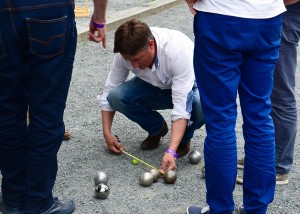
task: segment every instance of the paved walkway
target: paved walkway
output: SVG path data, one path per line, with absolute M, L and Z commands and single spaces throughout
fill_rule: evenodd
M 150 0 L 138 1 L 133 0 L 129 1 L 124 1 L 127 3 L 122 5 L 116 0 L 112 0 L 108 2 L 107 15 L 107 30 L 110 31 L 116 29 L 120 24 L 129 19 L 134 18 L 142 18 L 162 11 L 170 8 L 178 4 L 183 2 L 183 0 L 156 0 L 148 1 Z M 93 9 L 93 1 L 89 0 L 88 7 L 90 11 L 90 15 L 88 18 L 84 18 L 78 17 L 76 18 L 78 34 L 78 42 L 86 41 L 88 28 L 91 14 L 92 16 Z M 84 4 L 81 2 L 76 6 L 81 6 Z

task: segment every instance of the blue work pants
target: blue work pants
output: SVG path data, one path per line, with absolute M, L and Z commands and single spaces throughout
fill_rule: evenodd
M 199 89 L 204 117 L 206 121 L 206 130 L 207 134 L 204 144 L 207 196 L 207 201 L 212 213 L 232 213 L 234 206 L 233 193 L 235 186 L 237 171 L 237 157 L 236 134 L 235 130 L 237 115 L 237 94 L 239 94 L 241 108 L 243 119 L 243 134 L 245 142 L 245 160 L 243 194 L 243 200 L 246 211 L 258 214 L 266 212 L 268 204 L 273 200 L 275 188 L 275 156 L 274 125 L 270 115 L 271 109 L 271 102 L 270 97 L 273 85 L 273 73 L 275 65 L 278 59 L 280 40 L 281 16 L 267 19 L 249 19 L 202 12 L 198 12 L 194 19 L 195 48 L 194 53 L 194 68 Z

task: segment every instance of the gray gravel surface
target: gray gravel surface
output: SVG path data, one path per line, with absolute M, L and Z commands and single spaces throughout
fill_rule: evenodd
M 109 31 L 107 49 L 103 49 L 101 45 L 89 42 L 78 43 L 74 72 L 65 114 L 66 127 L 72 131 L 74 135 L 72 139 L 64 143 L 59 153 L 59 171 L 54 192 L 59 196 L 74 198 L 76 203 L 76 213 L 151 213 L 156 214 L 163 213 L 185 213 L 188 205 L 193 204 L 202 206 L 206 205 L 205 200 L 205 182 L 201 177 L 201 168 L 203 161 L 196 166 L 189 163 L 187 157 L 177 160 L 177 174 L 178 178 L 175 184 L 169 185 L 160 180 L 149 187 L 140 187 L 138 178 L 144 172 L 148 170 L 147 166 L 141 164 L 132 165 L 131 158 L 125 155 L 115 155 L 109 152 L 102 136 L 100 111 L 96 97 L 101 91 L 112 62 L 113 39 L 114 33 Z M 140 142 L 148 136 L 141 128 L 117 112 L 113 127 L 114 133 L 119 135 L 126 151 L 134 155 L 156 167 L 160 167 L 163 152 L 168 146 L 169 134 L 163 139 L 159 148 L 154 151 L 143 151 L 139 149 Z M 299 198 L 299 146 L 297 143 L 295 154 L 295 164 L 290 176 L 290 184 L 277 187 L 274 202 L 270 205 L 268 213 L 285 214 L 300 213 Z M 143 19 L 150 26 L 157 26 L 180 30 L 193 39 L 192 20 L 193 18 L 185 4 L 181 4 L 175 7 Z M 93 177 L 97 169 L 105 171 L 109 177 L 110 194 L 106 200 L 98 200 L 94 198 L 93 185 Z M 203 127 L 195 133 L 193 140 L 192 147 L 202 153 L 205 128 Z M 239 114 L 237 126 L 238 146 L 239 155 L 243 156 L 243 142 L 241 125 L 242 121 Z M 237 204 L 242 201 L 242 189 L 241 185 L 236 185 L 234 196 Z M 170 125 L 169 111 L 162 111 L 162 113 Z M 112 0 L 109 7 L 113 6 Z M 296 92 L 299 94 L 299 87 Z M 296 80 L 299 81 L 299 75 Z
M 205 181 L 201 177 L 201 168 L 203 161 L 196 165 L 189 164 L 187 156 L 177 160 L 177 181 L 173 184 L 165 184 L 162 179 L 148 187 L 139 186 L 139 176 L 149 168 L 141 163 L 135 165 L 131 164 L 132 159 L 124 154 L 116 155 L 109 152 L 102 136 L 100 111 L 96 97 L 102 92 L 102 88 L 112 63 L 113 53 L 112 54 L 114 32 L 109 32 L 107 36 L 108 43 L 105 51 L 101 45 L 90 42 L 82 42 L 78 44 L 72 82 L 70 88 L 65 115 L 66 128 L 72 131 L 73 138 L 63 143 L 58 155 L 59 167 L 54 193 L 61 198 L 71 198 L 75 200 L 76 206 L 76 214 L 90 213 L 115 214 L 143 214 L 147 213 L 158 214 L 165 214 L 170 213 L 175 214 L 186 213 L 186 207 L 191 204 L 205 206 Z M 118 135 L 125 147 L 126 151 L 156 167 L 160 166 L 163 153 L 168 145 L 169 133 L 162 139 L 160 147 L 153 151 L 142 151 L 139 146 L 142 140 L 147 137 L 147 133 L 134 123 L 130 121 L 122 115 L 117 112 L 113 126 L 114 133 Z M 295 164 L 290 176 L 289 185 L 277 186 L 274 202 L 270 205 L 268 213 L 277 214 L 300 214 L 299 197 L 299 189 L 300 185 L 299 178 L 299 143 L 295 149 Z M 192 16 L 184 3 L 175 7 L 142 19 L 151 26 L 165 27 L 180 30 L 193 39 L 192 24 Z M 106 200 L 95 199 L 93 178 L 97 170 L 105 171 L 108 176 L 108 185 L 110 189 L 110 194 Z M 205 128 L 196 131 L 191 147 L 202 153 Z M 237 126 L 238 146 L 239 155 L 243 156 L 243 144 L 241 124 L 241 118 L 239 114 Z M 242 201 L 242 189 L 241 185 L 236 185 L 234 195 L 236 204 Z M 170 126 L 170 111 L 161 111 Z M 112 0 L 109 6 L 116 6 Z M 296 80 L 299 82 L 299 72 Z M 299 95 L 299 86 L 296 93 Z

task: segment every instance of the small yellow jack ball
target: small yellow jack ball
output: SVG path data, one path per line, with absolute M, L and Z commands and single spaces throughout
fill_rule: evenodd
M 137 165 L 139 161 L 136 159 L 132 159 L 132 163 L 133 165 Z

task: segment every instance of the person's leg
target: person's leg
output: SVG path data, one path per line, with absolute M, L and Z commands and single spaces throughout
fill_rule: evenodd
M 234 210 L 233 191 L 235 187 L 235 180 L 237 173 L 236 162 L 237 160 L 235 127 L 237 114 L 237 106 L 236 104 L 237 92 L 240 76 L 240 72 L 238 66 L 242 61 L 242 55 L 238 51 L 231 51 L 230 41 L 233 40 L 231 36 L 235 36 L 235 32 L 227 31 L 228 27 L 232 24 L 230 17 L 227 21 L 226 16 L 200 12 L 195 16 L 194 23 L 195 42 L 194 59 L 194 66 L 197 83 L 199 89 L 203 114 L 205 119 L 206 135 L 204 146 L 205 172 L 207 193 L 206 199 L 212 213 L 230 213 Z M 245 28 L 241 25 L 237 30 L 242 30 Z M 232 23 L 236 23 L 234 18 Z
M 77 35 L 74 18 L 73 1 L 65 0 L 59 3 L 65 6 L 60 6 L 60 11 L 54 6 L 51 15 L 52 18 L 47 18 L 46 21 L 37 20 L 40 16 L 43 20 L 43 15 L 49 8 L 42 9 L 35 19 L 27 19 L 28 32 L 30 32 L 29 38 L 31 38 L 29 49 L 30 55 L 30 59 L 28 63 L 27 81 L 28 87 L 28 98 L 30 122 L 28 129 L 27 157 L 26 168 L 27 175 L 26 179 L 27 191 L 27 201 L 26 212 L 30 213 L 34 213 L 41 209 L 45 210 L 52 206 L 54 202 L 52 194 L 52 190 L 56 179 L 57 169 L 57 153 L 61 145 L 65 128 L 63 120 L 63 115 L 72 73 L 74 57 L 76 49 Z M 57 38 L 52 41 L 50 46 L 44 47 L 42 43 L 37 43 L 34 41 L 47 40 L 50 38 Z
M 4 202 L 9 206 L 18 207 L 22 210 L 25 203 L 25 182 L 24 184 L 26 174 L 25 170 L 26 150 L 26 115 L 27 107 L 25 77 L 26 68 L 25 59 L 22 47 L 14 31 L 14 27 L 10 22 L 10 17 L 8 13 L 1 12 L 0 15 L 0 96 L 0 168 L 2 176 L 1 188 Z
M 149 136 L 154 136 L 160 134 L 162 130 L 165 121 L 161 114 L 155 110 L 171 109 L 173 107 L 172 102 L 171 94 L 171 90 L 162 90 L 134 76 L 134 78 L 111 90 L 107 98 L 111 106 L 117 111 L 125 115 L 126 117 L 140 125 L 141 127 L 149 133 Z
M 57 169 L 57 152 L 60 146 L 64 130 L 63 119 L 63 113 L 72 71 L 77 36 L 74 24 L 74 8 L 73 1 L 61 1 L 56 1 L 57 5 L 41 9 L 45 4 L 34 11 L 34 18 L 29 17 L 32 11 L 24 10 L 6 10 L 14 12 L 13 16 L 4 10 L 0 13 L 1 19 L 1 26 L 12 25 L 1 29 L 6 29 L 1 32 L 1 44 L 0 65 L 0 97 L 1 101 L 0 108 L 0 161 L 2 178 L 2 190 L 4 202 L 12 201 L 23 205 L 26 198 L 25 213 L 39 213 L 41 209 L 47 209 L 53 204 L 52 189 L 55 181 Z M 26 1 L 19 5 L 9 5 L 13 7 L 23 7 L 30 8 L 32 1 Z M 26 113 L 29 105 L 30 115 L 30 125 L 26 129 Z M 55 1 L 48 1 L 49 5 L 55 3 Z M 60 10 L 56 9 L 59 4 Z M 33 6 L 38 7 L 35 2 Z M 46 43 L 51 40 L 51 44 Z
M 295 90 L 295 80 L 297 61 L 297 48 L 300 36 L 300 13 L 291 15 L 287 13 L 283 14 L 282 32 L 282 36 L 279 59 L 274 72 L 274 85 L 271 97 L 272 103 L 272 110 L 271 115 L 273 119 L 275 127 L 276 158 L 276 174 L 288 174 L 292 167 L 294 156 L 294 151 L 297 129 L 297 108 Z
M 271 109 L 271 102 L 270 97 L 273 85 L 273 76 L 274 68 L 278 59 L 280 40 L 281 17 L 279 16 L 274 18 L 262 20 L 254 20 L 248 22 L 254 24 L 256 30 L 254 31 L 253 36 L 255 42 L 247 52 L 243 53 L 243 64 L 240 66 L 241 70 L 241 79 L 239 87 L 239 94 L 244 124 L 243 125 L 243 132 L 245 143 L 244 177 L 243 186 L 243 200 L 245 210 L 252 213 L 266 213 L 268 205 L 273 201 L 275 189 L 275 149 L 274 126 L 272 119 L 270 115 Z

